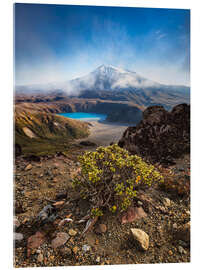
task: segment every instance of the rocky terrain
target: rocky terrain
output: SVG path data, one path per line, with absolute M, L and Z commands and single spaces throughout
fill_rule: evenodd
M 190 262 L 190 160 L 189 105 L 182 104 L 173 108 L 171 112 L 167 112 L 164 108 L 159 106 L 151 107 L 144 111 L 142 121 L 135 127 L 128 127 L 119 143 L 123 147 L 127 148 L 131 153 L 135 153 L 152 162 L 164 177 L 164 183 L 148 188 L 140 188 L 131 206 L 123 213 L 111 213 L 106 209 L 103 216 L 93 219 L 89 217 L 90 202 L 81 198 L 77 190 L 73 188 L 71 180 L 77 175 L 81 168 L 77 157 L 87 151 L 95 150 L 95 144 L 88 140 L 72 141 L 73 136 L 66 149 L 61 145 L 61 151 L 52 148 L 51 152 L 42 155 L 36 152 L 22 152 L 21 146 L 16 147 L 17 154 L 15 159 L 14 172 L 14 267 L 56 266 L 134 264 Z M 16 114 L 20 117 L 16 131 L 32 140 L 36 140 L 35 136 L 42 136 L 43 132 L 47 136 L 55 136 L 57 127 L 52 127 L 55 121 L 67 129 L 62 132 L 66 132 L 71 126 L 73 131 L 75 122 L 67 122 L 51 112 L 53 104 L 46 104 L 46 112 L 44 112 L 45 106 L 40 102 L 34 105 L 29 102 L 22 105 L 16 104 Z M 83 132 L 88 130 L 86 125 L 80 127 Z M 27 116 L 26 112 L 30 111 L 33 107 L 33 114 Z M 22 118 L 28 125 L 22 125 Z M 80 126 L 76 125 L 75 130 L 78 131 Z M 37 122 L 42 128 L 38 130 Z M 62 138 L 65 133 L 61 133 Z M 48 123 L 52 123 L 51 127 Z
M 119 142 L 119 146 L 126 148 L 129 152 L 133 154 L 137 154 L 147 159 L 152 162 L 168 163 L 172 163 L 174 159 L 179 157 L 190 152 L 190 106 L 186 104 L 181 104 L 176 106 L 169 112 L 165 110 L 162 106 L 156 106 L 148 107 L 143 113 L 143 119 L 138 125 L 134 127 L 130 127 L 124 132 L 123 136 Z
M 175 192 L 169 192 L 160 186 L 139 191 L 133 204 L 124 214 L 113 214 L 107 211 L 97 221 L 94 226 L 84 233 L 87 221 L 87 216 L 89 205 L 88 201 L 81 199 L 71 185 L 70 179 L 76 174 L 80 167 L 76 157 L 83 152 L 80 148 L 70 151 L 69 156 L 59 155 L 40 158 L 37 162 L 20 157 L 16 158 L 14 175 L 15 199 L 14 203 L 15 209 L 14 225 L 15 253 L 14 267 L 56 266 L 121 264 L 162 263 L 190 262 L 190 199 L 189 194 L 179 195 Z M 190 170 L 190 163 L 189 156 L 187 155 L 177 160 L 175 165 L 165 168 L 159 166 L 159 170 L 167 177 L 182 177 L 187 178 Z M 42 223 L 42 217 L 46 217 Z

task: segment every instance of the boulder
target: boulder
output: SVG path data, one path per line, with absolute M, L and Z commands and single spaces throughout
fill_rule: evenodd
M 171 112 L 166 111 L 162 106 L 152 106 L 147 108 L 143 113 L 143 120 L 135 127 L 128 127 L 124 133 L 122 137 L 118 143 L 119 146 L 128 150 L 132 154 L 137 154 L 147 159 L 153 163 L 160 162 L 160 163 L 168 165 L 173 163 L 175 159 L 180 157 L 186 153 L 190 153 L 190 106 L 186 104 L 181 104 L 174 107 Z
M 138 248 L 143 251 L 144 251 L 148 250 L 149 244 L 149 238 L 148 234 L 144 232 L 144 231 L 140 229 L 132 228 L 131 231 L 131 233 L 133 240 Z
M 53 239 L 51 243 L 52 247 L 52 248 L 56 248 L 61 246 L 65 244 L 68 240 L 70 237 L 67 233 L 62 232 L 58 232 L 60 233 L 57 233 L 57 235 L 55 239 Z

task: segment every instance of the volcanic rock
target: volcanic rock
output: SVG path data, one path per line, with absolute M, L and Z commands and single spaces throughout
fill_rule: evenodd
M 166 111 L 162 106 L 152 106 L 147 108 L 143 113 L 143 120 L 135 127 L 129 127 L 127 128 L 118 144 L 120 147 L 125 148 L 132 154 L 137 154 L 145 158 L 154 163 L 159 162 L 167 165 L 173 163 L 175 158 L 178 158 L 185 154 L 190 152 L 190 106 L 186 104 L 181 104 L 174 107 L 171 112 Z

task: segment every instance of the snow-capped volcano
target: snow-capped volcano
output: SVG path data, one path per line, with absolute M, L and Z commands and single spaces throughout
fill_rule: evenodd
M 86 76 L 72 80 L 68 82 L 70 88 L 74 87 L 76 89 L 80 91 L 87 90 L 106 90 L 110 91 L 115 90 L 119 90 L 139 88 L 152 87 L 160 86 L 161 85 L 157 83 L 147 79 L 134 72 L 120 68 L 115 67 L 110 65 L 102 65 L 90 73 Z
M 115 100 L 121 102 L 132 102 L 141 106 L 163 105 L 168 108 L 180 103 L 190 103 L 190 88 L 185 86 L 169 85 L 161 84 L 140 76 L 137 72 L 130 71 L 126 69 L 119 68 L 109 65 L 101 65 L 87 75 L 79 78 L 64 82 L 40 85 L 20 86 L 16 87 L 16 93 L 40 95 L 41 94 L 49 94 L 56 95 L 61 94 L 66 96 L 90 99 Z

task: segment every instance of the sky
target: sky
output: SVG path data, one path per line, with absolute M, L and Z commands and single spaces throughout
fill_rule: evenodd
M 54 82 L 60 82 L 69 80 L 86 75 L 103 64 L 107 65 L 111 65 L 134 71 L 147 78 L 161 83 L 177 85 L 190 85 L 190 11 L 181 9 L 136 8 L 118 7 L 106 7 L 38 4 L 21 4 L 19 3 L 14 5 L 14 63 L 15 85 L 44 84 Z

